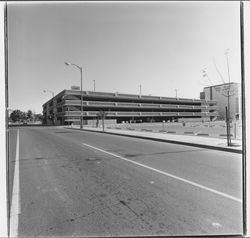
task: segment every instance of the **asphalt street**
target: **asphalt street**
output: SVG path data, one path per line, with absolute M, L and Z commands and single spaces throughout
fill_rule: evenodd
M 198 148 L 106 134 L 52 127 L 10 128 L 9 137 L 9 172 L 11 223 L 11 234 L 21 236 L 87 236 L 170 235 L 197 235 L 242 234 L 242 160 L 240 154 Z

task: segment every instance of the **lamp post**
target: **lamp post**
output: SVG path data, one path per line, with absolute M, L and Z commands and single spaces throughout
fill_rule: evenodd
M 81 108 L 80 123 L 80 129 L 84 128 L 83 127 L 83 98 L 82 83 L 82 67 L 79 66 L 75 64 L 68 62 L 66 62 L 64 63 L 68 66 L 73 66 L 77 67 L 80 71 L 81 87 Z

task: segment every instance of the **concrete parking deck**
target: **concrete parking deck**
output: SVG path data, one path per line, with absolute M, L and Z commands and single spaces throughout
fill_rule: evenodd
M 220 150 L 225 151 L 237 153 L 242 153 L 242 140 L 237 140 L 231 139 L 232 146 L 227 146 L 227 140 L 224 138 L 213 138 L 205 136 L 192 136 L 185 134 L 184 135 L 155 132 L 145 131 L 138 131 L 123 129 L 113 129 L 107 128 L 103 131 L 100 127 L 98 128 L 84 126 L 83 130 L 87 130 L 89 131 L 105 133 L 124 136 L 132 137 L 151 140 L 165 142 L 170 143 L 181 144 L 189 146 L 201 147 L 204 148 Z M 74 126 L 70 127 L 65 127 L 67 128 L 76 129 L 80 129 L 79 126 Z

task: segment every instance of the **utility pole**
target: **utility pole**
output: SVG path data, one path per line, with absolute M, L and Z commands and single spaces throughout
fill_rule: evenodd
M 142 87 L 140 83 L 139 87 L 140 91 L 140 97 L 142 92 Z
M 94 84 L 94 92 L 96 89 L 95 80 L 93 80 Z

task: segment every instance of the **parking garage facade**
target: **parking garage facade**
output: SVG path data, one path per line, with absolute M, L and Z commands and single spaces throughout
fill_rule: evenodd
M 173 121 L 177 121 L 181 119 L 197 119 L 212 120 L 216 118 L 218 114 L 217 111 L 216 101 L 212 100 L 179 98 L 145 95 L 114 93 L 90 91 L 82 91 L 82 115 L 84 124 L 87 124 L 89 120 L 95 120 L 99 118 L 101 113 L 105 113 L 105 120 L 111 120 L 117 123 L 128 122 L 152 122 Z M 44 124 L 49 125 L 58 125 L 79 124 L 80 122 L 81 110 L 81 91 L 77 90 L 63 90 L 43 105 Z

